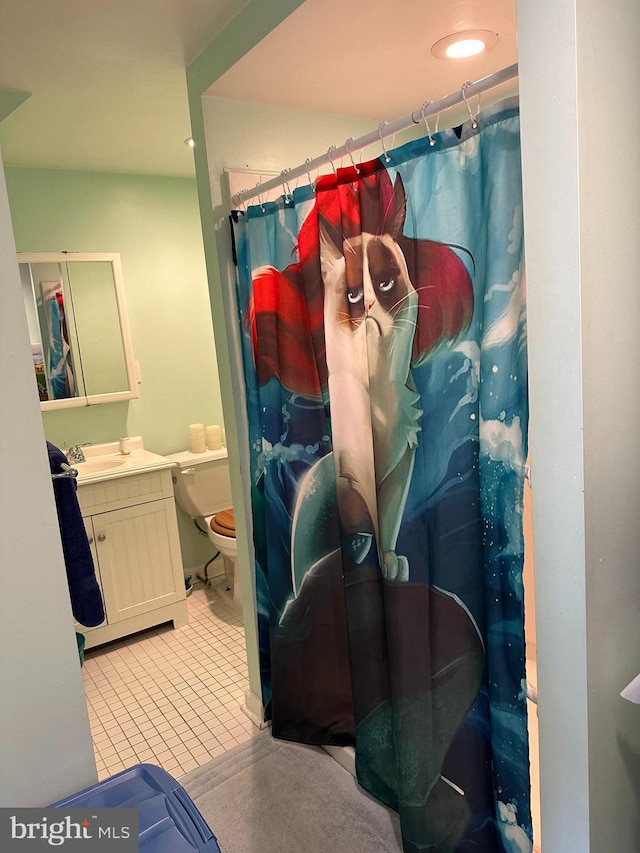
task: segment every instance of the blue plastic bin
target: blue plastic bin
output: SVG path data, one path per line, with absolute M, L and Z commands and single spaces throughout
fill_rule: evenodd
M 161 768 L 150 764 L 139 764 L 52 805 L 54 807 L 81 808 L 127 807 L 139 809 L 139 853 L 190 853 L 204 851 L 208 853 L 221 853 L 215 836 L 187 793 L 172 776 Z

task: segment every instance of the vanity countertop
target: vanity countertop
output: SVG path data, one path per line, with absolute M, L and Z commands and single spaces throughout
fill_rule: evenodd
M 118 447 L 118 442 L 99 445 L 91 445 L 83 448 L 86 461 L 82 463 L 71 463 L 73 468 L 78 472 L 77 482 L 79 486 L 85 484 L 125 477 L 151 470 L 160 470 L 175 467 L 176 463 L 171 459 L 144 449 L 141 442 L 131 439 L 132 451 L 127 455 L 120 454 Z

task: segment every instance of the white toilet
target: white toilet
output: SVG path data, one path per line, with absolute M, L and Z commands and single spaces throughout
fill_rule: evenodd
M 199 453 L 185 451 L 168 455 L 179 467 L 173 477 L 175 498 L 179 506 L 193 519 L 203 518 L 208 535 L 223 558 L 226 586 L 231 594 L 234 604 L 241 608 L 240 587 L 236 573 L 237 550 L 227 452 L 225 447 L 219 450 L 209 450 Z

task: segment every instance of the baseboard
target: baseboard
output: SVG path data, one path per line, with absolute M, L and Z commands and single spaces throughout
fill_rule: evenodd
M 250 689 L 245 692 L 245 702 L 241 707 L 243 711 L 256 726 L 261 729 L 267 729 L 272 723 L 264 721 L 264 707 L 260 698 L 254 694 Z
M 345 769 L 355 778 L 356 777 L 355 760 L 355 751 L 354 747 L 348 746 L 323 745 L 323 749 L 328 753 Z

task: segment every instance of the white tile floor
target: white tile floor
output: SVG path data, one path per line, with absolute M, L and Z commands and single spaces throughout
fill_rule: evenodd
M 86 652 L 83 674 L 99 780 L 141 762 L 149 762 L 161 766 L 177 778 L 257 734 L 259 730 L 248 718 L 241 708 L 248 685 L 244 631 L 240 616 L 222 592 L 221 581 L 214 579 L 210 588 L 197 583 L 188 599 L 189 624 L 180 630 L 167 625 Z

